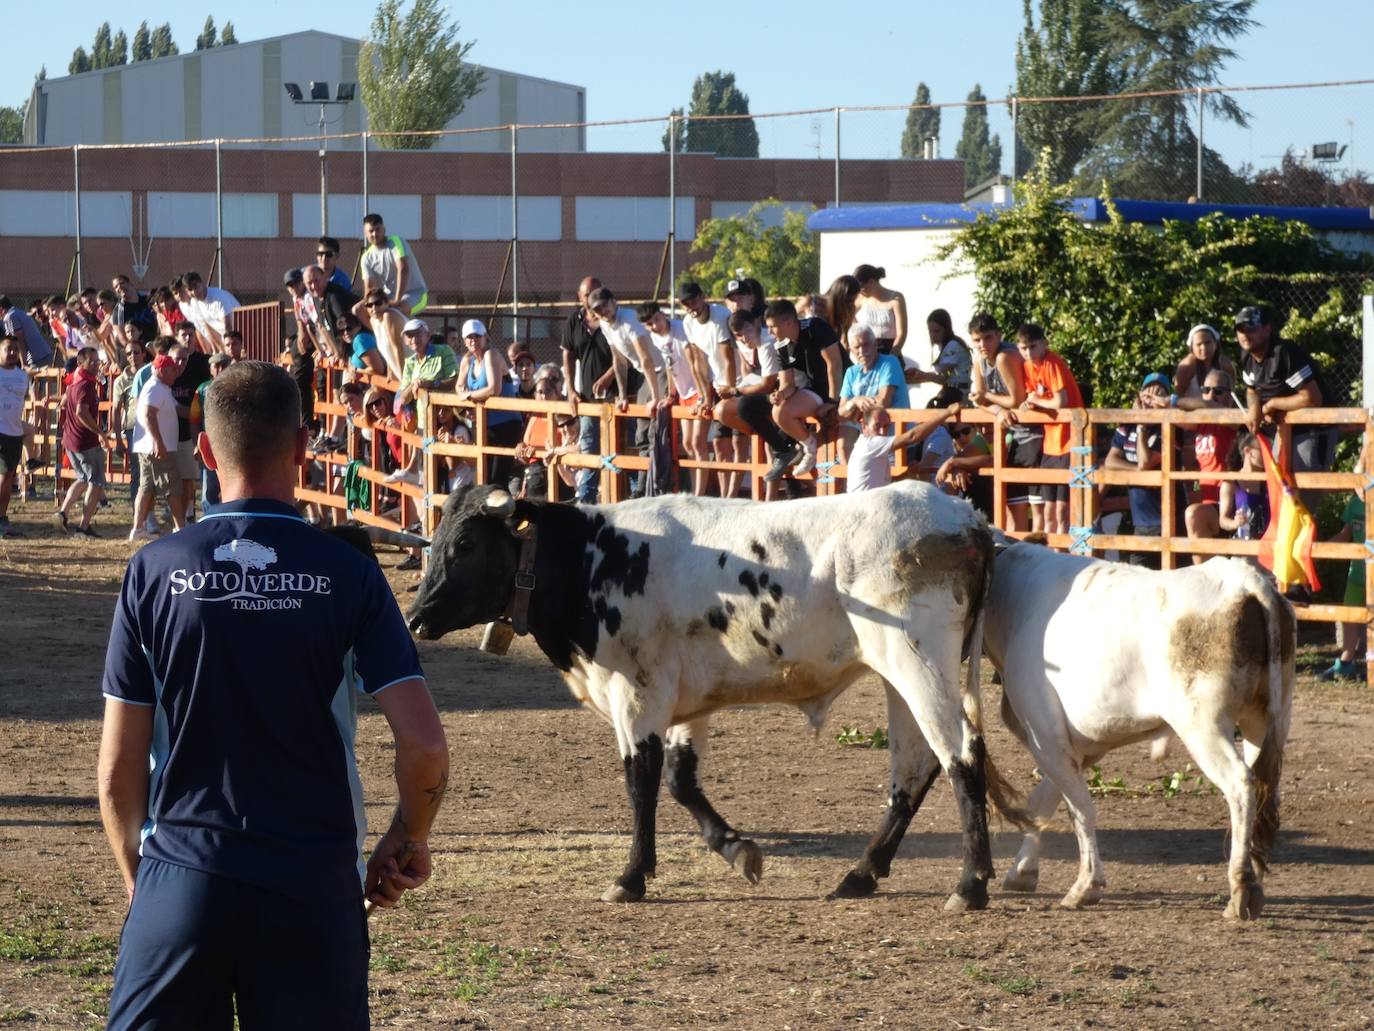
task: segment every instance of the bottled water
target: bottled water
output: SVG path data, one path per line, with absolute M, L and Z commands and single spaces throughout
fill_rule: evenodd
M 1236 510 L 1236 517 L 1241 521 L 1235 535 L 1237 539 L 1247 540 L 1251 538 L 1251 528 L 1250 524 L 1251 514 L 1249 507 L 1247 505 L 1243 505 Z

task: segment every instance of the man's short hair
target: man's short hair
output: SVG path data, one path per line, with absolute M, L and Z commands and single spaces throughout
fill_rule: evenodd
M 795 305 L 790 299 L 780 298 L 769 303 L 764 310 L 764 319 L 782 320 L 791 319 L 797 321 L 798 317 Z
M 616 300 L 614 293 L 608 288 L 604 287 L 598 287 L 591 292 L 588 297 L 587 303 L 590 308 L 595 309 L 607 304 L 615 304 Z
M 183 320 L 177 324 L 174 330 L 174 333 L 180 333 L 185 329 L 189 329 L 193 334 L 196 332 L 196 328 L 195 324 L 188 320 Z
M 210 357 L 208 365 L 212 369 L 219 367 L 227 367 L 233 364 L 233 362 L 229 355 L 223 352 L 218 352 Z
M 680 302 L 689 302 L 697 300 L 704 296 L 704 292 L 701 287 L 696 281 L 689 280 L 681 283 L 678 290 L 677 297 Z
M 97 348 L 93 346 L 87 345 L 81 347 L 78 351 L 77 356 L 78 360 L 86 360 L 89 354 L 98 354 Z
M 968 329 L 971 334 L 980 334 L 992 332 L 1000 332 L 1000 326 L 997 320 L 991 313 L 981 312 L 974 315 L 968 324 Z
M 367 291 L 364 298 L 365 305 L 379 302 L 385 302 L 389 300 L 389 296 L 384 288 L 380 287 L 374 287 Z
M 10 298 L 6 295 L 0 295 L 0 310 L 8 310 L 14 307 L 14 306 Z
M 158 355 L 167 354 L 173 346 L 178 346 L 178 341 L 172 337 L 164 336 L 156 339 L 149 345 L 152 351 Z
M 191 271 L 184 274 L 182 278 L 185 285 L 188 289 L 193 288 L 194 285 L 203 283 L 203 280 L 199 272 Z
M 176 276 L 169 282 L 168 287 L 174 294 L 178 293 L 182 290 L 188 288 L 184 276 Z
M 131 282 L 130 278 L 127 274 L 122 273 L 114 275 L 112 282 L 123 284 L 128 284 Z
M 662 312 L 659 302 L 655 301 L 646 301 L 637 306 L 636 311 L 637 318 L 642 322 L 646 322 Z
M 370 213 L 364 216 L 363 222 L 365 226 L 384 226 L 384 219 L 380 214 L 374 213 Z
M 234 329 L 228 329 L 225 333 L 223 338 L 226 343 L 231 340 L 238 340 L 241 344 L 243 341 L 243 335 L 241 331 Z
M 853 323 L 848 329 L 846 333 L 846 343 L 847 345 L 857 340 L 867 338 L 876 342 L 876 338 L 870 326 L 860 323 Z
M 745 309 L 739 309 L 732 313 L 729 318 L 727 324 L 729 330 L 732 334 L 742 332 L 745 325 L 756 325 L 757 321 L 754 315 L 749 311 Z
M 118 303 L 118 297 L 113 290 L 108 289 L 104 289 L 97 292 L 97 301 L 103 304 L 114 304 Z
M 321 246 L 334 252 L 335 256 L 339 254 L 341 249 L 339 241 L 334 237 L 325 235 L 319 238 L 317 242 L 317 246 Z
M 1046 339 L 1045 330 L 1038 324 L 1027 322 L 1022 324 L 1018 327 L 1017 334 L 1018 339 L 1033 342 Z
M 364 390 L 361 384 L 355 381 L 351 381 L 341 385 L 338 390 L 339 396 L 357 396 L 361 398 L 364 393 Z
M 288 372 L 279 366 L 259 361 L 244 361 L 232 365 L 213 380 L 205 395 L 205 427 L 218 461 L 232 468 L 245 470 L 270 461 L 293 448 L 302 422 L 300 389 Z

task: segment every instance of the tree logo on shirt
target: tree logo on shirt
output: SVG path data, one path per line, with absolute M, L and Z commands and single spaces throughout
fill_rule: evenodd
M 170 577 L 172 595 L 192 593 L 196 600 L 207 602 L 231 602 L 231 608 L 245 610 L 298 609 L 302 607 L 301 597 L 274 597 L 270 595 L 331 594 L 330 577 L 306 573 L 268 573 L 267 569 L 279 560 L 275 549 L 248 539 L 235 539 L 215 548 L 212 558 L 217 562 L 234 563 L 239 572 L 174 570 Z

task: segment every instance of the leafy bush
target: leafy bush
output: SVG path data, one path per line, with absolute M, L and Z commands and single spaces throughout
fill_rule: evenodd
M 705 220 L 697 230 L 692 252 L 710 255 L 688 269 L 685 277 L 697 280 L 709 296 L 722 297 L 728 281 L 736 276 L 737 269 L 760 281 L 769 297 L 792 296 L 816 290 L 819 277 L 819 246 L 815 234 L 806 227 L 808 212 L 794 209 L 782 209 L 780 226 L 768 224 L 764 216 L 769 210 L 782 208 L 781 202 L 774 198 L 757 203 L 742 215 Z

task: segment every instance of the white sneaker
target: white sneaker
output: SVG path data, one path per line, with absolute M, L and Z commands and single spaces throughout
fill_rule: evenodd
M 398 483 L 402 482 L 420 486 L 421 480 L 418 470 L 414 471 L 408 471 L 403 469 L 399 469 L 384 477 L 384 483 Z
M 133 542 L 152 539 L 154 535 L 145 528 L 137 528 L 130 531 L 128 538 L 128 542 Z
M 815 469 L 817 461 L 818 439 L 814 436 L 810 436 L 802 445 L 804 453 L 794 469 L 794 475 L 802 475 L 811 472 Z

